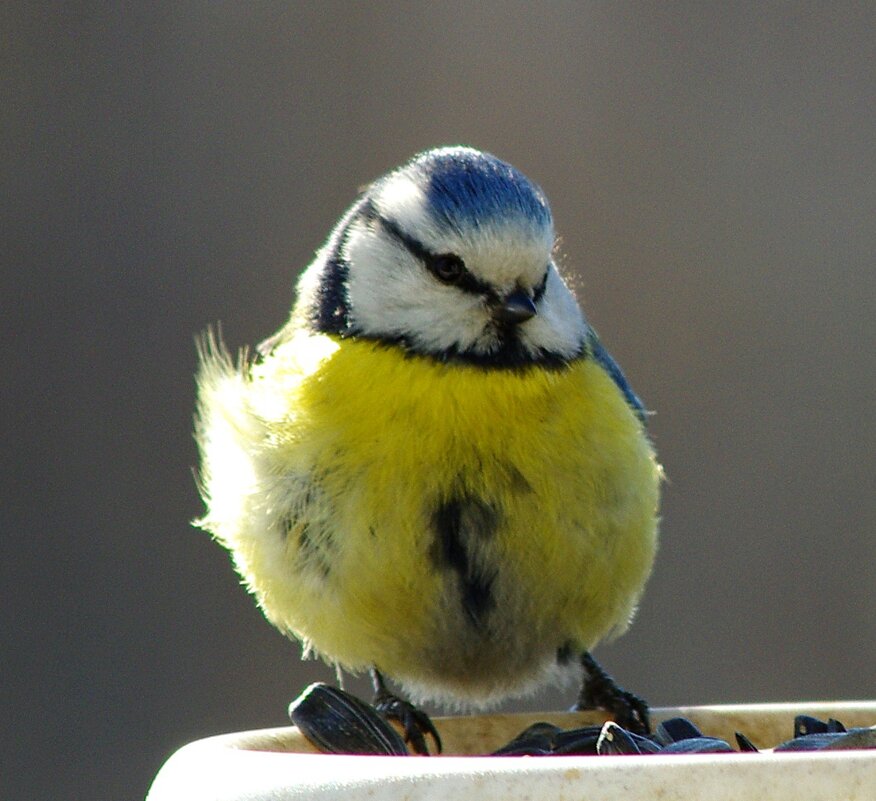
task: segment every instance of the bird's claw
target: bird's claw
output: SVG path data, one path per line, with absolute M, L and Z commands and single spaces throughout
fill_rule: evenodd
M 589 653 L 585 652 L 580 659 L 586 675 L 582 690 L 575 708 L 579 710 L 597 708 L 608 712 L 619 725 L 631 732 L 642 735 L 649 735 L 651 730 L 649 708 L 647 702 L 637 695 L 620 687 L 593 658 Z
M 385 719 L 397 721 L 402 727 L 405 741 L 410 744 L 415 753 L 422 755 L 430 755 L 426 741 L 426 735 L 431 736 L 435 744 L 436 752 L 440 753 L 442 749 L 441 739 L 429 716 L 424 712 L 411 703 L 389 692 L 381 692 L 374 698 L 373 706 Z
M 618 693 L 610 698 L 598 704 L 599 708 L 604 709 L 610 713 L 617 724 L 627 730 L 637 734 L 646 735 L 650 733 L 650 716 L 648 704 L 643 699 L 631 692 L 618 688 Z

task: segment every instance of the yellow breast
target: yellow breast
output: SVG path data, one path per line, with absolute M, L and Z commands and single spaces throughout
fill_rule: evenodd
M 251 406 L 266 423 L 265 444 L 256 461 L 252 522 L 238 564 L 269 618 L 328 658 L 350 669 L 377 667 L 416 686 L 443 683 L 449 694 L 474 698 L 521 686 L 565 645 L 584 649 L 629 620 L 651 567 L 655 550 L 660 470 L 642 426 L 609 376 L 593 360 L 581 359 L 562 369 L 490 370 L 407 355 L 399 349 L 368 342 L 319 336 L 294 339 L 253 370 Z

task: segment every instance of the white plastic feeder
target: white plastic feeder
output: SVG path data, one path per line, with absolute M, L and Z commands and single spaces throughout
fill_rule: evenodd
M 606 718 L 598 713 L 536 713 L 434 718 L 445 747 L 442 757 L 347 756 L 319 754 L 294 726 L 215 736 L 186 745 L 167 761 L 154 781 L 146 801 L 290 801 L 297 798 L 318 801 L 422 801 L 438 799 L 457 801 L 718 801 L 876 801 L 876 750 L 682 755 L 505 757 L 479 756 L 496 749 L 536 721 L 546 721 L 568 729 L 602 722 Z M 794 715 L 807 714 L 821 719 L 836 718 L 849 727 L 876 724 L 876 701 L 862 702 L 747 705 L 652 709 L 653 722 L 677 716 L 687 717 L 706 734 L 733 742 L 735 730 L 746 734 L 757 746 L 765 749 L 791 738 Z

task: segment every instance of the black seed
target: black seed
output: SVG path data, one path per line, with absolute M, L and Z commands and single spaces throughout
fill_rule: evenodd
M 627 731 L 612 721 L 608 721 L 603 726 L 596 745 L 597 755 L 634 755 L 642 753 L 637 743 Z
M 825 745 L 824 750 L 859 749 L 876 749 L 876 727 L 869 728 L 853 728 L 847 732 L 839 733 L 839 737 Z
M 641 735 L 631 731 L 626 731 L 639 749 L 641 754 L 658 753 L 662 748 L 650 737 Z
M 539 722 L 530 726 L 499 749 L 492 753 L 497 756 L 531 756 L 548 755 L 553 753 L 554 739 L 561 732 L 560 728 L 552 724 Z
M 740 751 L 743 752 L 758 752 L 759 749 L 743 734 L 739 732 L 735 732 L 735 738 Z
M 694 737 L 680 740 L 671 743 L 660 750 L 659 754 L 724 753 L 737 753 L 726 741 L 715 738 L 707 737 Z
M 793 751 L 810 751 L 821 750 L 840 738 L 847 736 L 842 733 L 836 732 L 818 732 L 799 736 L 780 744 L 774 748 L 774 752 Z
M 675 717 L 661 722 L 657 727 L 654 736 L 656 742 L 665 746 L 675 742 L 687 739 L 702 737 L 702 733 L 692 722 L 685 718 L 679 717 Z
M 321 750 L 328 753 L 408 756 L 408 751 L 403 740 L 396 730 L 370 706 L 340 689 L 319 683 L 309 686 L 289 707 L 289 717 L 303 734 Z
M 814 717 L 806 715 L 797 715 L 794 720 L 794 728 L 793 735 L 795 738 L 811 734 L 828 732 L 828 724 Z
M 571 730 L 563 732 L 556 737 L 552 753 L 556 755 L 597 755 L 601 729 L 600 725 Z

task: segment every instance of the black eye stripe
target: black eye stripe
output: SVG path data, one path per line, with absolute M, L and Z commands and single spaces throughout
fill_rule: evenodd
M 432 253 L 418 240 L 403 230 L 396 222 L 381 215 L 373 203 L 369 200 L 363 204 L 361 211 L 362 217 L 373 223 L 377 224 L 388 234 L 420 261 L 441 283 L 454 286 L 470 294 L 485 295 L 494 298 L 496 294 L 494 289 L 487 283 L 474 276 L 464 265 L 464 261 L 454 254 L 443 253 L 439 254 Z M 458 259 L 463 266 L 463 271 L 460 277 L 450 282 L 440 276 L 438 268 L 439 261 L 449 257 Z M 539 284 L 534 288 L 532 298 L 536 304 L 541 299 L 545 291 L 549 271 L 546 270 Z
M 439 270 L 440 261 L 449 257 L 458 259 L 462 267 L 462 272 L 459 278 L 453 281 L 452 285 L 468 293 L 480 295 L 494 292 L 488 284 L 478 279 L 469 271 L 465 268 L 463 260 L 454 254 L 436 254 L 431 252 L 420 242 L 401 229 L 397 223 L 379 214 L 371 203 L 363 211 L 367 219 L 378 223 L 385 232 L 402 245 L 413 255 L 421 261 L 426 268 L 441 282 L 447 284 L 446 280 L 441 277 Z
M 446 281 L 441 275 L 438 269 L 438 264 L 440 260 L 446 258 L 446 254 L 441 254 L 435 255 L 429 254 L 429 257 L 424 262 L 427 269 L 441 282 L 458 288 L 468 293 L 478 295 L 494 295 L 495 293 L 488 283 L 478 280 L 465 266 L 461 259 L 459 260 L 462 265 L 462 272 L 451 282 Z
M 416 257 L 425 263 L 432 255 L 418 240 L 404 232 L 397 223 L 382 216 L 375 212 L 375 216 L 371 218 L 379 224 L 381 228 Z

